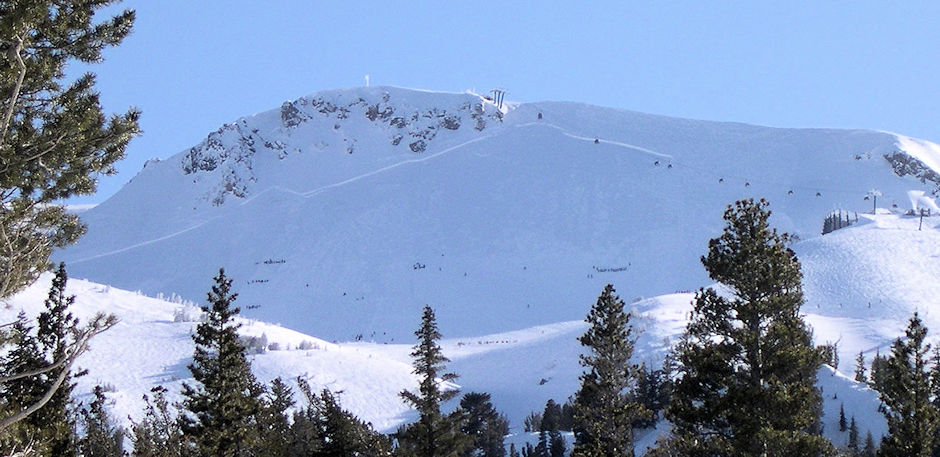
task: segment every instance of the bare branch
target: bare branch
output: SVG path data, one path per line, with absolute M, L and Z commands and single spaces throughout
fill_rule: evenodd
M 15 46 L 10 49 L 10 54 L 16 61 L 19 70 L 17 75 L 12 94 L 10 95 L 9 104 L 4 115 L 2 123 L 0 126 L 0 144 L 3 144 L 18 100 L 20 91 L 22 87 L 27 68 L 21 54 L 24 45 L 22 37 L 17 36 Z
M 106 315 L 99 313 L 93 317 L 91 322 L 77 333 L 75 341 L 70 345 L 70 349 L 63 358 L 42 369 L 0 378 L 0 382 L 4 382 L 47 372 L 58 368 L 62 369 L 53 383 L 46 392 L 39 400 L 23 409 L 4 419 L 0 420 L 0 433 L 41 408 L 50 401 L 67 377 L 75 361 L 88 349 L 90 341 L 93 337 L 113 327 L 117 322 L 117 318 L 113 315 Z

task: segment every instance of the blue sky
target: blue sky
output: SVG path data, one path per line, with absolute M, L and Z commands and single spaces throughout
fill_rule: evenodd
M 940 143 L 940 2 L 681 1 L 605 2 L 497 2 L 354 2 L 295 0 L 252 1 L 242 0 L 127 0 L 115 7 L 137 9 L 136 29 L 121 46 L 105 51 L 106 62 L 92 66 L 106 110 L 120 113 L 132 105 L 141 109 L 144 134 L 132 142 L 116 176 L 102 177 L 97 195 L 75 199 L 74 203 L 102 202 L 135 175 L 148 158 L 165 158 L 194 145 L 225 122 L 280 106 L 283 102 L 321 90 L 364 85 L 367 73 L 373 85 L 390 85 L 453 92 L 507 88 L 507 100 L 526 102 L 545 100 L 574 101 L 671 116 L 787 127 L 832 127 L 888 130 Z

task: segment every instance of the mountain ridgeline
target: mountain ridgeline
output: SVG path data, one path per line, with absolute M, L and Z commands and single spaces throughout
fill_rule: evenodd
M 77 245 L 56 254 L 74 276 L 152 295 L 175 293 L 197 302 L 203 298 L 206 280 L 223 265 L 230 274 L 246 316 L 279 323 L 330 340 L 408 341 L 416 318 L 426 303 L 436 308 L 443 332 L 451 336 L 477 335 L 582 318 L 598 290 L 612 282 L 626 299 L 696 289 L 709 281 L 698 260 L 708 241 L 722 229 L 721 213 L 727 204 L 744 197 L 764 197 L 772 202 L 772 224 L 803 239 L 819 235 L 825 216 L 837 209 L 870 211 L 865 192 L 879 189 L 879 207 L 910 208 L 907 190 L 936 191 L 940 146 L 890 133 L 863 130 L 785 129 L 671 118 L 574 103 L 550 102 L 496 105 L 480 95 L 436 93 L 385 87 L 320 92 L 223 126 L 197 145 L 162 161 L 152 161 L 115 196 L 82 215 L 90 229 Z

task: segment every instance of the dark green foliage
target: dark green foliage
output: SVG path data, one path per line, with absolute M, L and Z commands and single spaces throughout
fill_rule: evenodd
M 581 385 L 575 396 L 574 434 L 575 442 L 572 457 L 598 457 L 633 456 L 633 422 L 649 413 L 640 404 L 634 401 L 637 369 L 630 361 L 633 351 L 632 328 L 630 324 L 630 314 L 624 311 L 624 302 L 616 295 L 612 285 L 607 285 L 591 309 L 586 320 L 590 327 L 578 340 L 587 349 L 581 356 L 581 365 L 587 369 L 580 377 Z
M 165 397 L 166 389 L 160 386 L 151 389 L 153 401 L 146 395 L 142 396 L 146 404 L 144 419 L 139 423 L 132 423 L 130 437 L 134 449 L 132 455 L 134 457 L 183 457 L 183 437 L 179 422 L 171 410 L 168 402 Z
M 881 355 L 877 350 L 871 364 L 869 384 L 872 389 L 878 392 L 881 392 L 885 383 L 885 373 L 884 368 L 887 362 L 887 358 Z
M 839 361 L 838 347 L 837 343 L 826 342 L 828 343 L 817 347 L 817 351 L 819 351 L 822 362 L 835 369 L 838 369 Z
M 305 380 L 298 378 L 298 384 L 307 401 L 307 407 L 295 415 L 294 427 L 295 431 L 290 456 L 345 457 L 382 457 L 391 455 L 391 444 L 386 437 L 374 431 L 371 425 L 363 422 L 347 411 L 342 409 L 333 393 L 325 389 L 318 395 L 313 394 Z M 264 455 L 275 455 L 268 452 L 268 448 L 263 448 Z
M 414 373 L 420 377 L 418 392 L 402 391 L 401 396 L 416 409 L 419 415 L 418 421 L 401 428 L 397 434 L 400 447 L 405 454 L 420 457 L 450 457 L 460 455 L 469 443 L 469 439 L 459 431 L 462 415 L 460 409 L 449 415 L 441 414 L 441 404 L 455 397 L 459 392 L 455 389 L 442 389 L 440 383 L 446 383 L 457 379 L 457 374 L 444 372 L 447 360 L 437 342 L 441 337 L 437 327 L 434 311 L 427 304 L 423 310 L 421 326 L 415 333 L 419 341 L 411 353 L 413 359 Z
M 721 295 L 712 288 L 701 290 L 696 296 L 690 321 L 676 351 L 679 368 L 667 416 L 674 424 L 673 437 L 659 455 L 720 456 L 821 456 L 834 454 L 833 446 L 818 433 L 821 410 L 821 396 L 815 384 L 816 374 L 821 362 L 799 310 L 803 302 L 800 267 L 795 255 L 787 246 L 788 236 L 779 234 L 767 224 L 770 214 L 767 201 L 743 200 L 729 206 L 723 215 L 727 225 L 720 237 L 710 240 L 708 254 L 701 259 L 710 277 L 729 288 L 727 295 Z
M 866 437 L 865 444 L 861 452 L 861 457 L 876 457 L 878 448 L 875 446 L 875 441 L 870 431 L 867 431 Z
M 37 454 L 56 456 L 74 455 L 77 437 L 75 431 L 75 416 L 72 405 L 73 377 L 70 365 L 55 366 L 55 361 L 63 361 L 69 358 L 76 345 L 76 336 L 80 331 L 77 320 L 68 309 L 74 303 L 75 297 L 66 294 L 67 276 L 64 265 L 60 264 L 45 302 L 45 310 L 38 316 L 35 337 L 30 334 L 31 328 L 26 324 L 24 314 L 14 325 L 14 331 L 19 337 L 18 343 L 7 356 L 3 368 L 5 374 L 23 373 L 48 367 L 43 373 L 10 381 L 3 386 L 6 405 L 11 411 L 19 411 L 39 402 L 52 390 L 46 403 L 7 432 L 5 439 L 11 444 L 35 441 Z
M 867 383 L 868 381 L 866 374 L 866 367 L 864 353 L 860 351 L 856 359 L 856 364 L 854 380 L 863 383 Z
M 231 292 L 232 281 L 225 276 L 221 268 L 208 297 L 208 306 L 202 307 L 207 319 L 198 325 L 193 336 L 195 347 L 192 363 L 188 366 L 198 387 L 183 383 L 182 394 L 185 398 L 183 406 L 189 414 L 181 415 L 181 424 L 186 440 L 200 456 L 214 456 L 237 457 L 250 455 L 258 444 L 258 427 L 257 420 L 262 408 L 260 397 L 263 390 L 254 377 L 237 333 L 238 325 L 233 322 L 240 310 L 232 304 L 238 295 Z
M 655 370 L 647 367 L 645 362 L 640 365 L 637 376 L 636 400 L 651 413 L 647 416 L 639 419 L 633 425 L 637 427 L 646 428 L 654 426 L 659 418 L 659 412 L 663 410 L 668 404 L 671 390 L 671 382 L 669 373 L 662 369 Z
M 78 327 L 78 321 L 68 309 L 74 302 L 76 297 L 66 295 L 67 275 L 64 264 L 60 263 L 55 276 L 48 296 L 44 303 L 46 310 L 37 317 L 37 339 L 48 363 L 66 358 L 67 351 L 73 343 L 72 336 Z M 72 380 L 72 375 L 66 366 L 49 372 L 41 384 L 44 390 L 51 388 L 52 380 L 61 374 L 65 374 L 64 380 L 47 404 L 29 419 L 43 429 L 49 444 L 51 455 L 59 456 L 72 455 L 76 444 L 75 419 L 72 409 L 72 392 L 75 386 Z
M 79 453 L 84 457 L 120 457 L 124 455 L 123 450 L 124 430 L 116 426 L 105 408 L 106 397 L 100 384 L 94 388 L 94 399 L 87 409 L 82 410 L 81 414 L 85 435 L 79 440 Z
M 17 342 L 3 360 L 2 372 L 6 374 L 23 373 L 42 368 L 47 364 L 25 315 L 21 312 L 18 318 L 12 325 L 12 338 Z M 28 377 L 9 381 L 3 385 L 4 416 L 8 416 L 14 412 L 23 409 L 43 396 L 45 392 L 43 380 L 36 377 Z M 31 437 L 36 435 L 41 424 L 31 418 L 27 418 L 3 434 L 0 444 L 0 450 L 6 453 L 31 441 Z M 41 449 L 36 452 L 41 453 Z
M 510 446 L 509 453 L 509 457 L 520 457 L 520 456 L 518 452 L 515 447 L 515 443 L 511 443 Z
M 573 399 L 569 398 L 567 402 L 561 406 L 561 417 L 559 418 L 558 427 L 560 430 L 567 431 L 573 431 L 574 425 L 574 420 L 575 408 L 573 403 Z
M 279 378 L 274 378 L 263 400 L 263 404 L 258 419 L 260 447 L 264 450 L 266 455 L 273 457 L 287 456 L 292 438 L 291 427 L 288 412 L 294 406 L 293 393 L 292 389 Z
M 855 418 L 856 417 L 852 416 L 848 430 L 849 431 L 846 448 L 848 453 L 850 457 L 858 457 L 860 452 L 859 433 Z
M 464 450 L 462 456 L 467 457 L 473 456 L 486 457 L 505 457 L 504 437 L 509 433 L 509 424 L 507 419 L 496 411 L 490 399 L 490 395 L 486 393 L 469 392 L 460 399 L 460 407 L 465 418 L 461 426 L 461 431 L 472 440 L 472 444 Z
M 888 433 L 882 440 L 879 455 L 887 457 L 926 457 L 931 456 L 938 425 L 938 409 L 932 402 L 934 387 L 930 372 L 928 356 L 930 345 L 925 343 L 927 330 L 915 312 L 905 333 L 906 340 L 899 338 L 893 343 L 891 354 L 887 358 L 883 368 L 884 383 L 880 392 L 882 400 L 887 407 L 884 411 L 888 426 Z
M 528 415 L 524 418 L 524 431 L 529 433 L 536 432 L 541 428 L 542 414 L 538 412 L 533 411 Z
M 122 157 L 128 141 L 139 132 L 137 111 L 133 109 L 122 115 L 105 118 L 94 85 L 94 75 L 88 73 L 68 83 L 65 74 L 66 64 L 77 61 L 89 63 L 102 61 L 102 49 L 119 44 L 130 31 L 135 13 L 127 11 L 109 20 L 94 24 L 95 11 L 113 2 L 102 0 L 0 1 L 0 298 L 5 298 L 31 283 L 49 267 L 49 256 L 54 248 L 69 245 L 84 233 L 84 227 L 76 215 L 67 213 L 57 201 L 73 195 L 86 195 L 95 192 L 97 174 L 113 172 L 112 164 Z
M 535 448 L 535 452 L 538 457 L 563 457 L 566 450 L 566 444 L 560 432 L 560 428 L 562 417 L 562 408 L 553 400 L 549 398 L 543 411 L 539 429 L 539 442 Z
M 844 410 L 844 404 L 840 403 L 839 422 L 839 430 L 844 433 L 847 429 L 847 421 Z

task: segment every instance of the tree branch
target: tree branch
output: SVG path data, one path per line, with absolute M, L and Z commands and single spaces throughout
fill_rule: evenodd
M 0 378 L 0 382 L 4 382 L 47 372 L 57 368 L 62 368 L 60 372 L 53 383 L 42 397 L 34 403 L 4 419 L 0 420 L 0 433 L 14 424 L 27 417 L 41 408 L 52 399 L 55 393 L 61 386 L 67 377 L 75 361 L 88 349 L 90 341 L 93 337 L 113 327 L 117 322 L 116 316 L 111 315 L 97 314 L 85 328 L 78 332 L 77 338 L 71 345 L 72 350 L 60 360 L 47 367 L 29 372 Z
M 11 96 L 0 128 L 0 144 L 4 143 L 6 136 L 19 95 L 25 76 L 27 68 L 21 54 L 23 47 L 23 38 L 17 35 L 15 44 L 10 50 L 10 56 L 14 58 L 19 69 Z

